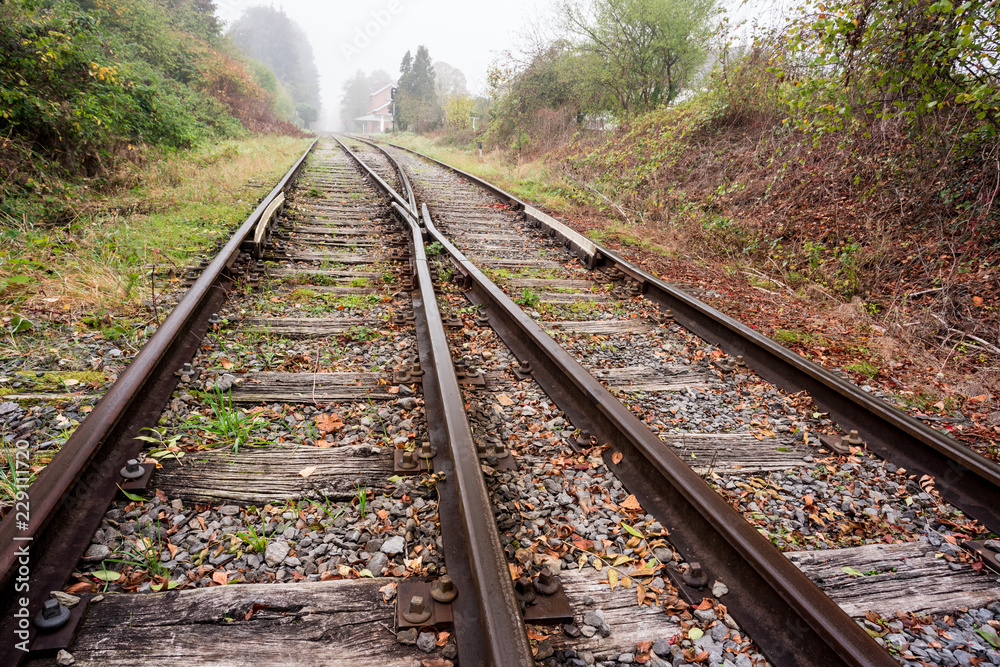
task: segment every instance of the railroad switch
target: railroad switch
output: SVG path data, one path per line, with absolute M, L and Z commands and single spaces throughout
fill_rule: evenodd
M 397 586 L 396 624 L 398 628 L 412 628 L 433 627 L 439 630 L 449 627 L 453 622 L 453 614 L 450 602 L 458 596 L 457 588 L 448 575 L 443 575 L 440 579 L 434 582 L 402 581 Z

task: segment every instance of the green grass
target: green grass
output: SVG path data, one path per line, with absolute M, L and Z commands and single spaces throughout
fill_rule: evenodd
M 240 445 L 263 444 L 253 436 L 258 428 L 264 424 L 263 420 L 256 417 L 249 416 L 233 407 L 231 391 L 225 394 L 216 388 L 214 391 L 205 393 L 204 397 L 212 412 L 212 416 L 192 415 L 185 421 L 185 427 L 194 428 L 212 437 L 218 442 L 231 444 L 234 453 L 238 453 Z
M 515 300 L 517 304 L 525 307 L 534 308 L 540 303 L 540 295 L 534 290 L 530 288 L 524 288 L 521 293 L 520 297 Z
M 804 344 L 802 345 L 812 344 L 827 345 L 828 341 L 821 336 L 798 330 L 788 329 L 777 329 L 770 335 L 771 339 L 784 345 L 797 344 Z
M 864 375 L 870 379 L 871 379 L 877 376 L 879 372 L 879 368 L 868 361 L 863 360 L 844 366 L 844 370 L 852 371 Z
M 0 314 L 7 315 L 18 310 L 63 311 L 83 315 L 134 310 L 149 298 L 151 286 L 147 268 L 154 265 L 163 269 L 184 267 L 191 258 L 209 249 L 215 240 L 242 221 L 306 147 L 309 141 L 269 135 L 242 139 L 159 156 L 134 175 L 140 185 L 116 192 L 82 191 L 74 204 L 78 215 L 68 224 L 49 227 L 33 225 L 29 220 L 7 224 L 0 238 Z

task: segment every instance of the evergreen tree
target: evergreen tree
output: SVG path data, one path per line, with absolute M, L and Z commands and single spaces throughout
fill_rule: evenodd
M 401 74 L 395 100 L 397 129 L 411 128 L 421 132 L 428 131 L 440 124 L 443 112 L 436 96 L 435 74 L 428 48 L 419 45 L 414 58 L 408 50 L 402 61 L 400 70 Z

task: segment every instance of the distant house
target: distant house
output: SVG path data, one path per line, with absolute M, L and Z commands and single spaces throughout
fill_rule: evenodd
M 393 130 L 393 116 L 392 93 L 395 84 L 389 84 L 370 94 L 368 100 L 368 114 L 354 119 L 357 131 L 367 134 L 383 133 Z

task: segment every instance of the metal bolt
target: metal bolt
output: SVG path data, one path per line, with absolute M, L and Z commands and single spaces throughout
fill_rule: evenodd
M 494 445 L 494 456 L 498 459 L 505 458 L 510 455 L 510 450 L 505 446 L 503 442 L 500 442 Z
M 850 445 L 859 446 L 863 444 L 863 440 L 859 435 L 857 430 L 852 429 L 849 433 L 843 440 L 850 444 Z
M 129 459 L 126 464 L 126 466 L 120 469 L 120 474 L 123 478 L 130 479 L 139 479 L 145 474 L 145 470 L 139 463 L 137 459 Z
M 418 455 L 419 459 L 427 459 L 435 457 L 438 453 L 436 448 L 432 447 L 431 443 L 428 441 L 424 441 L 421 445 L 418 451 Z
M 534 584 L 535 591 L 543 595 L 552 595 L 557 591 L 560 585 L 559 577 L 553 574 L 549 568 L 545 566 L 538 576 Z
M 478 314 L 475 319 L 476 324 L 480 326 L 487 326 L 489 323 L 489 317 L 485 314 Z
M 45 631 L 53 631 L 63 626 L 69 620 L 71 613 L 69 609 L 61 604 L 54 598 L 50 598 L 43 603 L 42 610 L 34 617 L 34 625 L 39 629 Z
M 476 452 L 478 457 L 482 458 L 488 455 L 487 446 L 482 442 L 476 442 Z
M 407 609 L 402 612 L 402 617 L 406 622 L 415 624 L 424 622 L 429 619 L 431 615 L 431 611 L 429 607 L 425 606 L 423 597 L 415 594 L 410 600 Z
M 217 326 L 220 322 L 220 318 L 218 313 L 213 313 L 208 320 L 208 323 L 213 326 Z
M 526 604 L 533 604 L 536 598 L 536 594 L 534 588 L 532 580 L 526 577 L 521 577 L 515 581 L 514 588 L 515 596 L 517 600 Z
M 688 568 L 682 575 L 685 582 L 690 586 L 697 588 L 704 587 L 708 582 L 708 575 L 702 568 L 699 562 L 690 562 Z
M 409 470 L 418 468 L 419 462 L 412 451 L 404 451 L 401 458 L 399 465 L 400 468 Z
M 190 376 L 194 374 L 194 370 L 191 364 L 187 362 L 182 365 L 181 374 L 186 376 Z
M 432 598 L 438 602 L 445 603 L 449 603 L 457 597 L 458 593 L 457 588 L 449 575 L 445 574 L 440 577 L 432 586 L 431 591 Z

